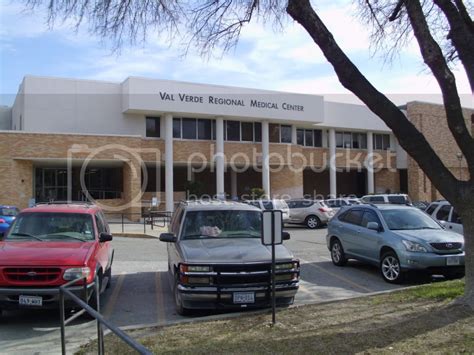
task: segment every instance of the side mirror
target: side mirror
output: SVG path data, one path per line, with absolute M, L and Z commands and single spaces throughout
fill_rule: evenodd
M 290 240 L 290 234 L 287 232 L 282 232 L 282 240 Z
M 163 242 L 174 243 L 178 240 L 177 239 L 176 236 L 172 233 L 163 233 L 161 234 L 160 235 L 159 240 Z
M 100 232 L 99 241 L 100 243 L 109 242 L 107 241 L 112 241 L 113 238 L 112 235 L 102 232 L 101 234 Z
M 381 230 L 381 229 L 378 223 L 376 222 L 368 222 L 367 227 L 368 229 L 378 231 L 376 232 L 380 232 Z
M 439 221 L 439 222 L 443 229 L 446 229 L 447 227 L 446 221 L 443 220 Z

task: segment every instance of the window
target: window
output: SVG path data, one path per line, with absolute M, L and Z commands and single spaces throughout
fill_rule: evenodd
M 146 117 L 146 137 L 160 137 L 160 118 L 158 117 Z
M 254 127 L 255 141 L 257 142 L 261 142 L 261 136 L 262 138 L 261 129 L 261 122 L 256 122 L 254 123 Z
M 269 141 L 272 143 L 280 143 L 280 125 L 276 124 L 269 124 Z
M 364 133 L 352 133 L 352 148 L 355 149 L 367 149 L 367 135 Z
M 263 208 L 266 210 L 272 210 L 274 209 L 272 201 L 262 201 Z
M 367 228 L 367 224 L 370 222 L 374 222 L 378 223 L 379 226 L 381 226 L 379 219 L 374 212 L 370 211 L 365 211 L 362 218 L 361 223 L 362 226 Z
M 311 130 L 305 130 L 305 146 L 312 146 L 314 145 L 313 136 L 313 131 Z
M 344 132 L 343 145 L 344 148 L 349 149 L 352 147 L 352 134 L 348 132 Z
M 425 212 L 429 215 L 433 215 L 432 214 L 438 206 L 438 204 L 431 204 L 427 209 Z
M 320 130 L 313 130 L 314 132 L 314 146 L 317 147 L 322 147 L 322 131 Z
M 226 133 L 226 139 L 229 141 L 240 141 L 240 122 L 238 121 L 225 121 Z
M 105 227 L 105 225 L 103 221 L 99 215 L 95 215 L 97 227 L 99 233 L 107 233 L 107 231 Z
M 182 138 L 185 139 L 196 139 L 196 119 L 188 118 L 183 118 L 182 121 Z
M 292 143 L 292 127 L 289 125 L 282 125 L 280 126 L 281 134 L 281 143 Z
M 451 220 L 449 220 L 453 223 L 460 224 L 462 224 L 462 222 L 461 218 L 455 210 L 452 211 Z
M 347 223 L 358 225 L 360 225 L 363 213 L 363 211 L 361 210 L 351 210 L 349 211 L 344 216 L 343 221 Z
M 374 134 L 373 137 L 373 145 L 374 149 L 379 150 L 389 150 L 390 148 L 390 136 L 387 134 Z
M 252 142 L 254 140 L 253 127 L 253 123 L 251 122 L 241 122 L 242 137 L 242 141 L 248 141 Z
M 444 221 L 448 221 L 450 210 L 451 212 L 451 206 L 449 205 L 443 205 L 438 211 L 436 215 L 436 219 L 439 220 Z
M 383 196 L 371 196 L 373 197 L 368 197 L 368 201 L 371 203 L 385 203 L 385 200 Z
M 315 147 L 322 147 L 322 131 L 320 130 L 304 129 L 297 129 L 297 144 L 299 145 Z
M 179 118 L 173 118 L 173 138 L 181 138 L 181 119 Z
M 343 133 L 341 132 L 336 132 L 336 147 L 338 148 L 342 148 L 344 147 L 343 142 Z
M 297 129 L 297 144 L 300 145 L 304 145 L 304 135 L 305 130 L 303 129 Z
M 391 204 L 405 204 L 409 203 L 405 197 L 404 195 L 393 196 L 392 194 L 392 196 L 388 196 L 388 202 Z
M 212 135 L 212 127 L 211 120 L 207 119 L 198 119 L 198 139 L 206 140 L 210 140 Z

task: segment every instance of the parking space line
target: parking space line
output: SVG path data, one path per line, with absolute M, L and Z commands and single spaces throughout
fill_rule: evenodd
M 162 272 L 157 272 L 155 278 L 156 301 L 157 313 L 157 323 L 160 324 L 166 324 L 166 317 L 164 299 L 164 291 L 162 285 L 163 280 L 162 279 Z
M 104 311 L 103 314 L 105 318 L 109 319 L 112 312 L 113 311 L 121 290 L 125 277 L 125 273 L 121 273 L 117 278 L 117 281 L 114 288 L 113 289 L 112 294 L 108 301 Z
M 310 262 L 305 261 L 300 259 L 301 262 L 326 273 L 330 275 L 355 287 L 370 293 L 374 292 L 374 291 L 364 286 L 362 286 L 345 277 L 336 274 Z

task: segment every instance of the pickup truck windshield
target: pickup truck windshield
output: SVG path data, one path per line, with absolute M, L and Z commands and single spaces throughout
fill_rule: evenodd
M 89 241 L 94 239 L 94 232 L 92 218 L 89 214 L 64 213 L 42 212 L 37 212 L 33 213 L 26 213 L 20 214 L 13 224 L 10 230 L 4 240 L 24 240 L 31 239 L 45 241 Z
M 182 239 L 219 238 L 261 238 L 261 213 L 257 211 L 223 210 L 212 211 L 190 211 L 186 213 L 183 229 Z

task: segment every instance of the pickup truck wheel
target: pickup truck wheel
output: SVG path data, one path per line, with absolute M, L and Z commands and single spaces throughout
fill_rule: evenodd
M 173 290 L 175 303 L 175 307 L 178 314 L 184 316 L 189 315 L 190 312 L 189 309 L 184 308 L 182 304 L 182 301 L 181 296 L 178 290 L 178 280 L 179 279 L 175 278 L 174 288 Z
M 315 229 L 321 226 L 321 221 L 317 216 L 311 215 L 312 216 L 308 216 L 305 221 L 306 226 L 311 229 Z

